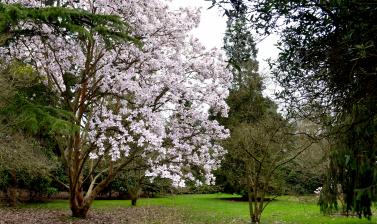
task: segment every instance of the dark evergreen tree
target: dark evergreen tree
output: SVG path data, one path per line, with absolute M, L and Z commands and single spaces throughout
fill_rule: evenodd
M 227 100 L 230 109 L 228 118 L 218 118 L 220 122 L 232 131 L 238 127 L 241 123 L 253 123 L 265 113 L 265 109 L 270 102 L 266 101 L 262 94 L 263 86 L 262 79 L 258 73 L 258 64 L 256 57 L 257 52 L 254 40 L 246 17 L 247 15 L 246 6 L 242 4 L 238 7 L 234 4 L 234 10 L 227 12 L 230 16 L 227 22 L 227 26 L 224 39 L 224 49 L 229 59 L 229 64 L 234 77 L 232 88 L 230 90 L 230 95 Z M 245 176 L 245 165 L 243 161 L 232 153 L 228 153 L 223 161 L 220 169 L 216 172 L 217 180 L 217 184 L 223 187 L 224 191 L 231 193 L 242 193 L 245 197 L 248 191 L 245 185 L 245 180 L 241 177 Z
M 256 46 L 247 17 L 247 7 L 243 4 L 238 5 L 234 2 L 234 9 L 227 12 L 230 16 L 228 17 L 227 26 L 224 39 L 224 49 L 226 53 L 229 58 L 229 63 L 232 67 L 234 78 L 233 84 L 233 88 L 236 89 L 248 84 L 252 79 L 256 79 L 258 75 L 258 62 L 256 61 L 256 57 L 257 53 Z M 261 91 L 260 89 L 257 91 Z
M 131 41 L 135 43 L 140 44 L 139 38 L 130 35 L 130 28 L 127 23 L 122 20 L 119 16 L 110 15 L 94 14 L 80 10 L 63 7 L 33 8 L 29 8 L 16 4 L 5 4 L 0 1 L 0 45 L 6 44 L 10 41 L 20 35 L 26 36 L 43 35 L 38 28 L 33 26 L 26 28 L 18 26 L 21 22 L 33 22 L 36 26 L 44 24 L 49 26 L 59 33 L 65 33 L 85 39 L 91 39 L 93 34 L 101 35 L 108 44 L 115 41 Z M 48 3 L 53 4 L 53 2 Z

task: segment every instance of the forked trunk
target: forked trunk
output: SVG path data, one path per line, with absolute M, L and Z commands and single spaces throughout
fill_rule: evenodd
M 94 179 L 84 196 L 84 193 L 81 179 L 76 183 L 75 187 L 73 186 L 69 186 L 71 187 L 70 198 L 70 207 L 72 212 L 72 216 L 74 217 L 81 218 L 86 218 L 88 212 L 90 208 L 92 203 L 97 195 L 114 179 L 115 175 L 111 174 L 104 180 L 103 180 L 98 184 L 94 187 L 95 180 Z
M 260 222 L 261 215 L 261 211 L 259 208 L 259 203 L 257 199 L 257 196 L 250 190 L 249 189 L 248 196 L 249 207 L 250 217 L 250 223 L 253 224 L 259 224 Z
M 78 189 L 74 189 L 76 190 L 71 190 L 70 197 L 70 206 L 72 214 L 72 217 L 82 218 L 85 219 L 87 215 L 91 203 L 89 203 L 85 200 L 84 199 L 83 195 L 83 191 Z
M 86 218 L 88 212 L 90 208 L 92 203 L 97 195 L 110 184 L 111 181 L 115 178 L 117 173 L 121 169 L 128 164 L 128 161 L 120 166 L 117 170 L 113 171 L 113 164 L 111 161 L 107 170 L 107 176 L 98 183 L 97 180 L 101 175 L 103 173 L 101 172 L 94 177 L 91 176 L 90 180 L 90 184 L 85 193 L 84 190 L 84 180 L 86 180 L 83 176 L 83 166 L 86 157 L 80 154 L 80 135 L 77 135 L 74 142 L 75 146 L 75 149 L 71 151 L 73 155 L 69 155 L 67 161 L 71 160 L 71 165 L 67 167 L 69 168 L 69 173 L 68 171 L 70 182 L 69 181 L 70 195 L 70 206 L 73 217 L 82 218 Z

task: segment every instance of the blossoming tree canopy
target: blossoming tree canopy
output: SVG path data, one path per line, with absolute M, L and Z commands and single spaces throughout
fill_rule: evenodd
M 8 46 L 1 49 L 1 57 L 8 61 L 16 59 L 32 65 L 39 73 L 44 84 L 52 87 L 61 101 L 58 105 L 74 114 L 73 122 L 81 128 L 72 136 L 57 136 L 60 140 L 60 148 L 66 164 L 73 170 L 77 169 L 81 170 L 86 159 L 90 158 L 98 164 L 104 161 L 110 161 L 111 167 L 105 170 L 118 171 L 134 158 L 144 158 L 149 165 L 148 176 L 159 176 L 172 179 L 175 185 L 182 186 L 185 178 L 194 179 L 187 166 L 192 165 L 201 167 L 207 183 L 213 180 L 211 170 L 217 167 L 225 150 L 216 142 L 227 137 L 229 132 L 215 121 L 209 118 L 208 106 L 214 112 L 226 117 L 228 108 L 225 102 L 232 77 L 226 68 L 226 63 L 217 49 L 207 50 L 188 33 L 199 24 L 199 10 L 184 9 L 171 12 L 165 2 L 160 0 L 134 0 L 120 1 L 98 0 L 60 0 L 60 6 L 88 11 L 95 14 L 109 14 L 119 16 L 130 25 L 130 34 L 141 39 L 142 47 L 130 42 L 114 42 L 111 46 L 93 29 L 93 38 L 83 38 L 74 33 L 68 34 L 59 34 L 46 24 L 37 25 L 27 21 L 17 26 L 29 26 L 43 34 L 30 37 L 20 37 Z M 31 0 L 8 0 L 4 3 L 19 3 L 28 7 L 47 7 L 43 1 Z M 89 193 L 97 184 L 95 179 L 90 185 Z

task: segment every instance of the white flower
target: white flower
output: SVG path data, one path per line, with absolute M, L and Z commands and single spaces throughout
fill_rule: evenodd
M 163 0 L 129 0 L 125 1 L 93 0 L 74 1 L 70 0 L 61 0 L 60 4 L 72 8 L 77 8 L 103 14 L 113 14 L 121 16 L 132 28 L 132 35 L 142 37 L 143 44 L 142 49 L 131 43 L 119 43 L 110 48 L 105 45 L 105 41 L 100 36 L 94 35 L 93 50 L 93 58 L 87 58 L 87 44 L 75 34 L 62 36 L 46 25 L 40 27 L 28 22 L 21 26 L 33 27 L 43 33 L 43 37 L 21 37 L 8 46 L 3 46 L 0 52 L 10 52 L 10 54 L 1 54 L 2 59 L 16 59 L 32 64 L 48 85 L 52 85 L 59 98 L 64 100 L 66 85 L 62 76 L 67 73 L 73 74 L 78 80 L 87 80 L 85 95 L 73 94 L 78 98 L 72 99 L 71 103 L 77 102 L 83 97 L 88 97 L 84 102 L 85 111 L 79 121 L 84 144 L 90 145 L 94 149 L 90 154 L 90 159 L 96 159 L 101 155 L 107 155 L 113 160 L 117 160 L 124 156 L 128 156 L 137 149 L 142 149 L 139 156 L 144 158 L 153 169 L 146 174 L 153 177 L 160 176 L 172 179 L 174 184 L 181 187 L 185 184 L 182 178 L 194 179 L 181 171 L 184 164 L 193 164 L 203 167 L 207 184 L 215 181 L 211 171 L 219 166 L 219 162 L 226 151 L 216 141 L 229 137 L 229 132 L 216 121 L 209 119 L 208 108 L 223 116 L 227 116 L 228 107 L 225 100 L 229 93 L 228 89 L 232 78 L 231 74 L 226 68 L 226 62 L 217 49 L 206 50 L 197 39 L 190 35 L 191 30 L 198 25 L 200 16 L 199 10 L 185 9 L 171 12 Z M 19 3 L 29 7 L 43 7 L 44 1 L 30 0 L 8 0 L 4 3 Z M 69 90 L 73 92 L 84 89 L 84 83 L 78 83 Z M 72 112 L 78 117 L 81 113 L 77 110 Z M 92 67 L 88 73 L 88 63 Z M 154 155 L 154 159 L 150 161 L 150 155 Z M 162 165 L 162 161 L 172 163 Z

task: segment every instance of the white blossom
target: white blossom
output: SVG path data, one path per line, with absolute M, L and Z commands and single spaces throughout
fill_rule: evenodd
M 100 36 L 95 36 L 92 60 L 87 55 L 87 45 L 73 35 L 69 36 L 57 35 L 48 25 L 38 28 L 49 38 L 33 37 L 22 37 L 0 50 L 3 59 L 16 58 L 33 65 L 44 79 L 46 84 L 53 85 L 56 93 L 62 97 L 68 88 L 74 92 L 79 91 L 84 85 L 81 81 L 73 86 L 67 86 L 62 76 L 68 72 L 81 80 L 84 73 L 88 75 L 87 91 L 85 96 L 96 93 L 85 101 L 86 110 L 83 117 L 79 117 L 79 110 L 73 111 L 76 116 L 83 120 L 78 124 L 83 124 L 80 131 L 87 134 L 83 142 L 94 147 L 89 158 L 96 159 L 102 155 L 107 154 L 115 161 L 138 150 L 143 150 L 139 154 L 145 158 L 151 166 L 146 175 L 153 177 L 159 176 L 171 179 L 176 186 L 184 186 L 184 179 L 193 179 L 193 175 L 182 172 L 182 167 L 192 164 L 203 167 L 207 185 L 215 180 L 210 171 L 218 167 L 225 150 L 216 142 L 229 136 L 229 132 L 216 121 L 209 119 L 208 107 L 226 117 L 228 109 L 225 101 L 232 78 L 222 55 L 217 49 L 207 50 L 194 38 L 188 33 L 199 24 L 200 10 L 183 8 L 179 11 L 170 11 L 166 3 L 160 0 L 133 0 L 121 1 L 99 0 L 83 0 L 79 1 L 65 0 L 60 3 L 72 8 L 78 8 L 97 13 L 118 15 L 132 27 L 132 35 L 141 37 L 143 45 L 141 48 L 131 43 L 116 44 L 109 50 Z M 44 7 L 43 1 L 17 0 L 9 0 L 4 3 L 21 3 L 28 7 Z M 95 67 L 90 74 L 86 72 L 88 62 Z M 32 26 L 35 24 L 28 23 L 21 26 Z M 151 154 L 156 155 L 153 160 L 149 158 Z

